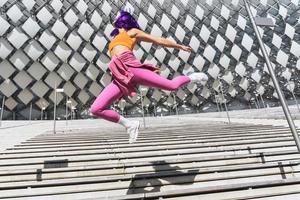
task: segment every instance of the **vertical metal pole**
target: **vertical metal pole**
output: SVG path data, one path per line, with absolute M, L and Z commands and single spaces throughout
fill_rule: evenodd
M 218 101 L 220 112 L 223 112 L 223 108 L 222 103 L 220 100 L 220 95 L 222 94 L 219 94 L 220 92 L 220 88 L 218 92 Z
M 258 108 L 258 106 L 256 101 L 254 97 L 253 101 L 256 108 L 257 110 Z
M 32 116 L 32 103 L 31 101 L 30 107 L 29 120 L 31 124 Z
M 121 100 L 122 106 L 122 114 L 124 117 L 124 110 L 126 105 L 126 101 L 125 100 Z
M 255 93 L 255 97 L 257 104 L 259 110 L 260 108 L 260 103 Z
M 68 102 L 68 97 L 66 97 L 66 118 L 65 116 L 66 122 L 66 127 L 68 124 L 68 106 L 67 108 Z
M 293 90 L 292 89 L 289 82 L 288 83 L 289 87 L 295 102 L 299 112 L 300 112 L 300 108 L 296 97 Z
M 220 112 L 223 112 L 223 108 L 222 104 L 220 100 L 220 97 L 218 100 L 219 102 Z
M 156 118 L 157 116 L 156 109 L 156 105 L 154 101 L 154 112 Z
M 173 97 L 176 111 L 177 118 L 179 118 L 178 111 L 177 103 L 176 98 L 174 93 L 173 92 Z
M 296 129 L 295 125 L 288 107 L 285 99 L 282 92 L 274 71 L 270 61 L 265 47 L 257 27 L 256 25 L 248 3 L 247 0 L 243 0 L 253 28 L 254 30 L 262 52 L 264 57 L 271 77 L 279 98 L 285 115 L 290 128 L 294 138 L 298 150 L 300 153 L 300 139 Z
M 3 116 L 4 110 L 5 98 L 4 94 L 3 96 L 1 110 L 0 123 L 0 128 L 2 125 Z
M 54 96 L 54 109 L 53 124 L 53 133 L 56 134 L 56 109 L 57 95 L 57 86 L 55 81 Z
M 266 107 L 265 103 L 261 94 L 259 94 L 260 97 L 263 104 L 263 107 L 266 108 Z
M 294 92 L 292 92 L 292 94 L 294 99 L 299 112 L 300 112 L 300 108 L 296 97 L 295 96 Z
M 220 110 L 218 102 L 216 95 L 216 93 L 214 89 L 214 94 L 217 107 L 218 111 L 219 113 L 220 111 Z
M 43 120 L 43 109 L 41 109 L 41 120 Z
M 144 111 L 143 98 L 142 91 L 140 90 L 141 101 L 142 111 L 143 120 L 144 128 L 146 128 L 145 117 Z
M 71 122 L 70 120 L 71 124 L 74 119 L 75 117 L 75 111 L 74 113 L 75 107 L 73 107 L 73 103 L 71 101 L 70 107 L 71 107 L 70 111 L 71 109 Z
M 224 100 L 224 104 L 225 108 L 228 121 L 229 124 L 231 124 L 230 117 L 229 115 L 227 106 L 225 97 L 223 91 L 222 83 L 220 81 L 220 88 L 222 96 Z

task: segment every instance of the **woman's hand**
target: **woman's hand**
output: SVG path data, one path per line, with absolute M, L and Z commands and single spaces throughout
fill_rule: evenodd
M 188 46 L 182 45 L 181 44 L 180 49 L 181 49 L 185 51 L 190 52 L 192 51 L 192 48 Z

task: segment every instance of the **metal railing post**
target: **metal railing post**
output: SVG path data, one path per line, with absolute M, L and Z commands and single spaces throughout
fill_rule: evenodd
M 289 87 L 295 102 L 298 110 L 300 113 L 300 108 L 296 97 L 293 90 L 292 89 L 290 85 L 290 83 L 288 80 L 288 85 Z
M 219 113 L 220 111 L 219 104 L 218 103 L 218 99 L 217 99 L 215 90 L 213 89 L 214 90 L 214 94 L 217 107 L 218 111 Z
M 0 128 L 2 125 L 3 115 L 4 111 L 5 97 L 3 94 L 2 104 L 1 108 L 1 112 L 0 116 L 1 114 L 0 119 Z
M 262 108 L 260 106 L 259 98 L 258 100 L 256 93 L 255 95 L 254 93 L 255 97 L 258 107 L 258 109 Z
M 224 106 L 225 108 L 228 121 L 229 124 L 231 124 L 231 122 L 228 110 L 226 101 L 223 90 L 222 83 L 220 80 L 220 88 L 223 100 L 224 100 Z
M 177 118 L 179 118 L 178 111 L 177 103 L 175 94 L 173 93 L 172 93 L 174 101 L 175 109 Z
M 66 127 L 68 124 L 68 97 L 66 97 L 66 118 L 65 116 L 66 122 Z
M 259 43 L 263 56 L 266 62 L 267 67 L 273 82 L 274 86 L 276 90 L 283 109 L 285 115 L 290 128 L 294 138 L 298 150 L 300 153 L 300 139 L 296 129 L 295 125 L 288 107 L 284 96 L 281 89 L 270 61 L 265 47 L 255 22 L 247 0 L 243 0 L 246 8 L 247 13 L 250 19 L 251 23 L 256 35 L 256 37 Z
M 30 107 L 29 120 L 31 124 L 32 116 L 32 103 L 31 101 Z
M 142 111 L 143 122 L 144 128 L 146 128 L 145 115 L 144 110 L 144 106 L 143 99 L 142 88 L 140 91 L 140 97 L 141 101 Z
M 266 106 L 263 98 L 261 94 L 259 94 L 260 97 L 264 108 L 266 108 Z
M 56 134 L 56 109 L 57 95 L 57 86 L 55 82 L 54 95 L 54 107 L 53 122 L 53 133 Z
M 43 109 L 41 109 L 41 120 L 43 120 Z

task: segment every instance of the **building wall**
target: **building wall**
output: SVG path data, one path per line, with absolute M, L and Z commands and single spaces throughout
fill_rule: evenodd
M 88 116 L 88 108 L 99 93 L 112 80 L 108 67 L 109 57 L 108 50 L 109 34 L 113 29 L 111 22 L 122 8 L 133 13 L 143 30 L 154 35 L 168 38 L 192 47 L 194 52 L 188 53 L 181 50 L 166 48 L 143 42 L 136 46 L 134 53 L 142 62 L 154 64 L 161 67 L 161 75 L 170 79 L 182 74 L 203 71 L 209 75 L 209 82 L 204 87 L 191 84 L 172 93 L 156 89 L 148 88 L 143 91 L 143 101 L 149 113 L 174 110 L 174 96 L 178 106 L 182 112 L 211 111 L 217 110 L 216 102 L 226 102 L 233 105 L 235 109 L 248 107 L 254 99 L 277 102 L 277 96 L 262 57 L 252 28 L 241 0 L 224 1 L 214 0 L 152 0 L 123 1 L 105 0 L 1 0 L 0 31 L 0 95 L 5 97 L 5 118 L 28 119 L 31 103 L 33 110 L 33 118 L 40 118 L 41 110 L 51 119 L 54 102 L 54 87 L 64 88 L 64 93 L 57 94 L 58 116 L 63 117 L 67 100 L 72 102 L 67 105 L 69 110 L 74 107 L 78 116 Z M 271 18 L 275 24 L 274 28 L 264 27 L 259 29 L 286 97 L 290 99 L 294 91 L 296 96 L 300 94 L 299 78 L 300 63 L 299 59 L 300 53 L 298 0 L 262 1 L 251 1 L 253 15 Z M 114 103 L 113 108 L 123 113 L 139 115 L 141 108 L 140 98 L 138 96 Z M 224 97 L 219 89 L 223 89 Z

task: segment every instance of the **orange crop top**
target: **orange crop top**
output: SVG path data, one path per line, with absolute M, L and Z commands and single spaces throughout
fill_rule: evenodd
M 126 31 L 122 31 L 124 32 L 121 32 L 113 38 L 109 44 L 109 51 L 111 51 L 114 46 L 119 45 L 123 45 L 131 49 L 132 50 L 133 50 L 134 44 L 134 40 L 130 37 Z

